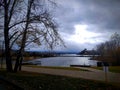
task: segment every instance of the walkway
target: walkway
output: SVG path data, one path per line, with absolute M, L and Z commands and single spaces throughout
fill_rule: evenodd
M 39 68 L 27 67 L 23 66 L 22 69 L 22 71 L 26 71 L 40 73 L 54 75 L 66 76 L 78 78 L 82 78 L 87 79 L 96 80 L 105 81 L 105 73 L 103 71 L 90 68 L 86 68 L 82 67 L 79 68 L 90 70 L 88 71 L 81 71 L 71 70 L 57 69 L 53 69 L 43 68 Z M 116 73 L 108 72 L 107 75 L 107 81 L 110 82 L 120 83 L 120 73 Z

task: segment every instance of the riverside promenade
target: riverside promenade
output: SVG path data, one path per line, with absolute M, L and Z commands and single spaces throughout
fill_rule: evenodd
M 105 72 L 104 71 L 90 68 L 80 67 L 78 68 L 84 69 L 89 71 L 85 71 L 71 70 L 57 69 L 42 68 L 31 67 L 23 66 L 22 66 L 22 71 L 25 71 L 32 72 L 45 74 L 56 75 L 65 76 L 77 78 L 90 79 L 91 80 L 106 81 L 105 74 Z M 120 83 L 120 73 L 116 73 L 108 72 L 107 75 L 107 82 L 118 83 Z

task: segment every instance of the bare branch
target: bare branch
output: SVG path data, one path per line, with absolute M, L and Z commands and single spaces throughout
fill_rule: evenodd
M 18 35 L 12 42 L 10 46 L 10 50 L 12 48 L 14 44 L 17 40 L 23 33 L 22 33 Z
M 48 0 L 50 3 L 56 6 L 57 6 L 57 5 L 55 1 L 56 0 L 52 1 L 54 0 Z
M 23 20 L 21 21 L 20 21 L 16 23 L 12 24 L 14 25 L 9 26 L 9 30 L 10 29 L 16 26 L 17 25 L 22 24 L 20 23 L 25 23 L 27 21 Z
M 19 32 L 17 31 L 13 33 L 13 35 L 8 39 L 10 40 Z
M 13 16 L 13 12 L 15 8 L 14 8 L 17 1 L 18 0 L 14 0 L 10 11 L 9 14 L 10 12 L 9 17 L 8 23 L 10 23 L 11 17 Z M 8 4 L 10 4 L 10 0 L 9 0 Z
M 3 6 L 4 8 L 4 1 L 2 0 L 0 0 L 0 7 Z

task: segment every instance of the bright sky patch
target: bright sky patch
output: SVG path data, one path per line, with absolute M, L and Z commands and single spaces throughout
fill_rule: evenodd
M 96 43 L 101 41 L 96 38 L 97 37 L 101 35 L 100 33 L 96 33 L 88 31 L 87 28 L 89 26 L 85 25 L 75 25 L 74 28 L 75 28 L 75 32 L 74 35 L 73 35 L 68 39 L 77 43 Z

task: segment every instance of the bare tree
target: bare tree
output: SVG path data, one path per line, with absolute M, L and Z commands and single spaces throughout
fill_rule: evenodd
M 8 71 L 12 71 L 13 70 L 12 67 L 11 55 L 10 52 L 14 45 L 18 45 L 19 46 L 18 55 L 17 53 L 16 63 L 14 69 L 15 73 L 17 71 L 20 66 L 21 68 L 22 59 L 21 59 L 24 52 L 24 48 L 32 42 L 33 43 L 40 44 L 38 45 L 45 44 L 45 42 L 47 46 L 52 49 L 56 46 L 62 42 L 63 44 L 63 42 L 61 39 L 57 30 L 57 25 L 51 16 L 49 11 L 48 11 L 44 5 L 44 0 L 8 0 L 4 0 L 3 2 L 2 0 L 0 5 L 1 5 L 0 9 L 3 8 L 4 8 L 3 12 L 4 20 L 4 35 L 5 43 L 6 61 L 7 69 Z
M 107 56 L 107 59 L 110 59 L 114 62 L 117 62 L 115 63 L 119 65 L 120 63 L 120 52 L 119 54 L 120 50 L 120 35 L 116 33 L 115 33 L 111 36 L 110 40 L 105 42 L 98 45 L 97 46 L 97 51 L 99 51 L 101 56 L 102 56 L 102 57 L 104 60 Z M 109 61 L 110 61 L 111 60 L 109 60 Z
M 110 41 L 111 43 L 112 48 L 111 51 L 112 54 L 111 55 L 114 60 L 116 60 L 116 64 L 119 65 L 120 65 L 120 35 L 118 33 L 114 33 L 111 37 Z

